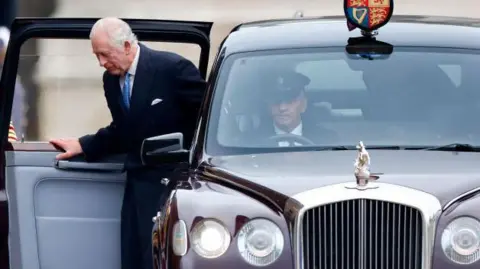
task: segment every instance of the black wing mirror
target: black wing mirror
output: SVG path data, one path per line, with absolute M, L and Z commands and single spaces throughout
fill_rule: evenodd
M 143 164 L 151 166 L 159 165 L 169 163 L 174 163 L 187 162 L 189 158 L 189 151 L 183 148 L 183 133 L 172 133 L 170 134 L 162 135 L 148 138 L 143 140 L 141 150 L 141 159 Z

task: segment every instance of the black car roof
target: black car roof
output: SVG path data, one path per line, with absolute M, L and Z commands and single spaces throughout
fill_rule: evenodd
M 240 52 L 275 49 L 311 47 L 326 47 L 345 46 L 349 37 L 360 36 L 360 30 L 348 31 L 345 16 L 327 16 L 324 17 L 259 21 L 242 24 L 234 28 L 223 44 L 226 54 Z M 455 48 L 480 49 L 480 19 L 455 17 L 435 16 L 394 15 L 388 24 L 378 30 L 377 39 L 398 46 L 442 47 Z

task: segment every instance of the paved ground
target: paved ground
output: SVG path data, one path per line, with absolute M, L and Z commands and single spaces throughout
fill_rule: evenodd
M 75 136 L 94 131 L 99 127 L 107 123 L 110 119 L 103 96 L 100 82 L 102 69 L 97 65 L 89 47 L 88 41 L 47 41 L 42 43 L 41 60 L 37 77 L 42 84 L 41 115 L 43 128 L 39 139 L 46 139 L 53 136 Z M 120 17 L 191 20 L 203 20 L 215 22 L 212 34 L 212 58 L 215 53 L 219 43 L 234 26 L 242 22 L 253 20 L 290 17 L 300 9 L 306 16 L 339 15 L 343 14 L 342 0 L 244 0 L 240 1 L 234 0 L 227 1 L 213 0 L 179 0 L 175 1 L 145 0 L 128 1 L 124 0 L 60 0 L 55 17 L 71 17 L 84 16 L 91 17 L 114 16 Z M 412 14 L 419 15 L 428 14 L 457 16 L 480 17 L 478 10 L 479 2 L 472 0 L 462 0 L 456 1 L 448 0 L 396 0 L 395 5 L 395 14 Z M 199 49 L 192 46 L 165 45 L 156 47 L 171 50 L 181 53 L 191 59 L 196 61 Z

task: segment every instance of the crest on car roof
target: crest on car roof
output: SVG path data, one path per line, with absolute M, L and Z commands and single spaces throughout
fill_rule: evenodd
M 394 5 L 393 0 L 344 0 L 344 10 L 347 21 L 348 27 L 350 31 L 358 27 L 362 30 L 369 32 L 373 31 L 385 25 L 390 19 L 392 15 Z

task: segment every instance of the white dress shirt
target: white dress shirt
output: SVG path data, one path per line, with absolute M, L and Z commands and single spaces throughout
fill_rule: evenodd
M 130 75 L 130 97 L 132 93 L 133 92 L 133 88 L 135 76 L 136 71 L 138 63 L 140 52 L 140 47 L 137 43 L 137 51 L 134 59 L 128 71 L 128 72 Z M 125 80 L 125 76 L 121 76 L 119 81 L 122 92 L 123 92 L 123 88 Z
M 300 124 L 292 130 L 289 134 L 298 135 L 298 136 L 302 136 L 303 132 L 303 126 L 301 121 Z M 277 135 L 286 134 L 288 133 L 284 131 L 279 128 L 275 125 L 274 126 L 275 132 Z M 280 147 L 287 147 L 290 145 L 289 142 L 284 141 L 280 141 L 279 144 Z M 294 145 L 299 146 L 303 145 L 294 141 Z

